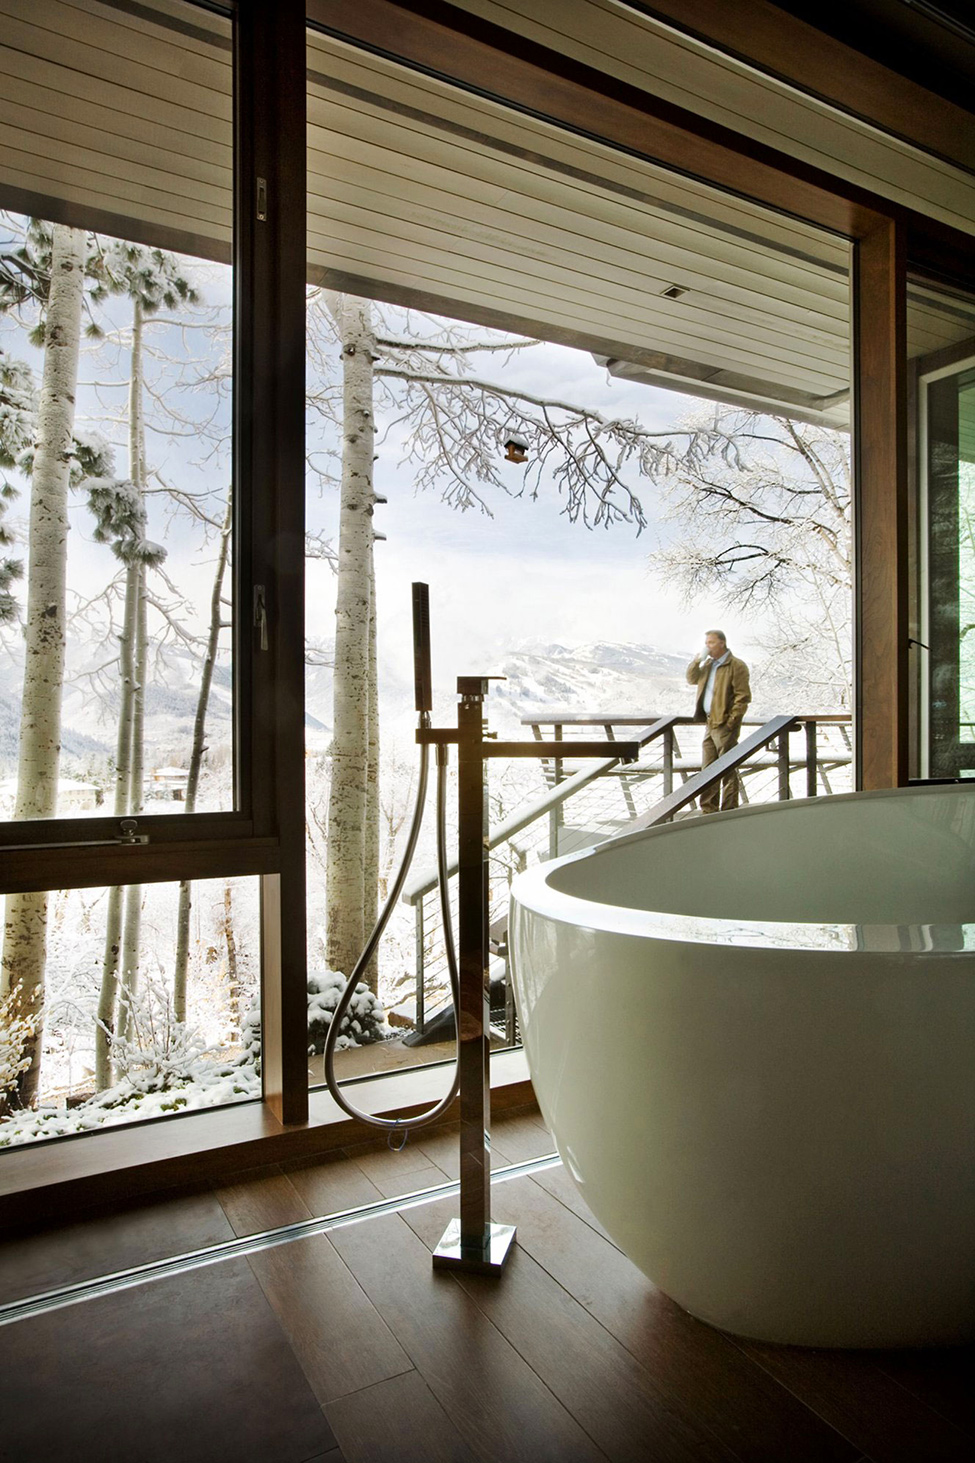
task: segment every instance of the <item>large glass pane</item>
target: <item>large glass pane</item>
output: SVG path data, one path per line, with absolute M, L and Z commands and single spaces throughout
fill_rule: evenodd
M 247 1100 L 261 1096 L 259 881 L 255 878 L 227 878 L 184 884 L 157 884 L 123 889 L 121 910 L 113 889 L 62 890 L 21 897 L 45 908 L 47 920 L 46 979 L 43 1006 L 32 999 L 33 993 L 16 985 L 0 999 L 0 1148 Z M 122 939 L 122 959 L 117 966 L 105 954 Z M 122 909 L 127 917 L 124 932 L 119 925 Z
M 909 292 L 909 347 L 917 408 L 917 605 L 912 640 L 917 666 L 918 717 L 918 767 L 922 777 L 975 777 L 975 303 L 966 297 L 913 282 Z
M 81 0 L 76 4 L 38 7 L 3 28 L 5 150 L 0 161 L 0 551 L 0 819 L 232 809 L 234 805 L 231 622 L 232 79 L 229 20 L 173 0 L 131 8 Z
M 436 725 L 455 723 L 457 675 L 502 674 L 487 703 L 489 726 L 506 739 L 561 734 L 567 751 L 557 763 L 490 764 L 492 1021 L 498 1045 L 514 1035 L 504 969 L 507 886 L 519 868 L 618 832 L 702 761 L 701 727 L 681 728 L 672 769 L 653 746 L 637 769 L 578 784 L 564 808 L 545 801 L 578 768 L 570 738 L 695 707 L 685 676 L 691 654 L 715 624 L 752 667 L 754 719 L 779 712 L 820 713 L 821 792 L 850 786 L 849 253 L 845 243 L 801 223 L 318 34 L 309 34 L 307 742 L 309 854 L 309 999 L 325 1020 L 398 864 L 416 788 L 409 582 L 430 582 Z M 362 1002 L 362 1022 L 337 1064 L 342 1076 L 451 1055 L 431 818 Z M 744 781 L 748 799 L 776 796 L 778 772 L 771 756 Z M 310 1059 L 311 1080 L 321 1080 L 320 1039 Z M 450 783 L 448 841 L 453 849 L 455 789 Z

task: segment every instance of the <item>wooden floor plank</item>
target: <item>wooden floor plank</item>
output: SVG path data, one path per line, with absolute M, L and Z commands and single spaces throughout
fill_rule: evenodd
M 325 1408 L 326 1417 L 340 1443 L 346 1463 L 405 1463 L 414 1456 L 421 1463 L 473 1463 L 474 1456 L 463 1441 L 458 1431 L 419 1374 L 414 1370 L 336 1401 Z M 418 1439 L 422 1440 L 420 1453 L 411 1452 Z
M 539 1121 L 526 1114 L 519 1114 L 514 1116 L 500 1115 L 492 1124 L 492 1146 L 505 1155 L 510 1163 L 522 1162 L 551 1153 L 556 1149 L 554 1141 Z
M 881 1371 L 869 1354 L 771 1346 L 761 1343 L 738 1340 L 738 1348 L 765 1369 L 800 1400 L 858 1445 L 876 1463 L 958 1463 L 972 1454 L 972 1438 Z
M 406 1175 L 428 1166 L 433 1161 L 420 1147 L 418 1143 L 409 1139 L 401 1150 L 391 1150 L 384 1141 L 354 1146 L 345 1150 L 348 1157 L 352 1158 L 371 1181 L 378 1183 L 379 1179 L 388 1180 L 392 1177 Z
M 338 1213 L 380 1200 L 383 1196 L 378 1187 L 370 1180 L 359 1166 L 341 1152 L 285 1163 L 280 1167 L 312 1213 L 317 1216 Z
M 386 1174 L 374 1172 L 372 1181 L 385 1197 L 396 1197 L 449 1182 L 448 1174 L 433 1162 L 405 1173 L 394 1173 Z
M 69 1223 L 7 1229 L 0 1250 L 0 1304 L 232 1239 L 234 1232 L 215 1196 L 207 1190 L 148 1200 L 141 1200 L 96 1210 Z
M 0 1373 L 0 1458 L 5 1463 L 196 1463 L 303 1463 L 334 1448 L 337 1442 L 275 1317 L 245 1261 L 236 1259 L 110 1294 L 16 1323 L 3 1330 L 4 1355 Z
M 249 1262 L 288 1339 L 321 1405 L 409 1370 L 412 1363 L 366 1295 L 325 1236 L 314 1236 L 249 1256 Z
M 276 1165 L 274 1168 L 242 1173 L 233 1183 L 219 1186 L 214 1191 L 237 1236 L 244 1236 L 287 1225 L 311 1217 L 311 1211 L 287 1176 Z
M 620 1463 L 646 1458 L 658 1463 L 724 1463 L 737 1457 L 681 1406 L 681 1399 L 666 1396 L 657 1389 L 649 1372 L 523 1250 L 516 1246 L 502 1277 L 458 1275 L 459 1283 L 610 1459 Z M 450 1216 L 449 1200 L 408 1211 L 403 1217 L 432 1250 Z
M 591 1212 L 563 1165 L 544 1170 L 532 1175 L 533 1181 L 568 1208 L 610 1243 L 614 1243 L 603 1227 Z
M 332 1231 L 331 1239 L 478 1460 L 490 1463 L 591 1463 L 605 1457 L 451 1275 L 433 1270 L 428 1250 L 399 1216 L 390 1216 Z M 422 1438 L 417 1438 L 403 1457 L 423 1459 Z
M 518 1224 L 518 1243 L 648 1369 L 658 1390 L 679 1400 L 739 1457 L 750 1463 L 852 1463 L 863 1451 L 818 1417 L 750 1360 L 724 1335 L 692 1317 L 659 1291 L 616 1249 L 527 1177 L 504 1185 L 504 1216 Z
M 426 1156 L 427 1160 L 434 1163 L 451 1179 L 456 1180 L 459 1176 L 459 1124 L 451 1124 L 448 1131 L 439 1128 L 430 1134 L 418 1133 L 413 1141 L 416 1148 Z M 512 1161 L 504 1154 L 492 1147 L 491 1158 L 492 1169 L 505 1166 Z
M 961 1346 L 948 1349 L 890 1351 L 872 1353 L 877 1366 L 907 1390 L 952 1422 L 969 1436 L 975 1437 L 975 1346 Z

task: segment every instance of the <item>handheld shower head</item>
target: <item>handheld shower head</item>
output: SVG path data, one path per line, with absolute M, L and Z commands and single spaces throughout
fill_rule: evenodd
M 418 713 L 432 712 L 432 677 L 430 643 L 429 591 L 427 584 L 415 581 L 412 585 L 412 608 L 415 692 L 415 708 Z

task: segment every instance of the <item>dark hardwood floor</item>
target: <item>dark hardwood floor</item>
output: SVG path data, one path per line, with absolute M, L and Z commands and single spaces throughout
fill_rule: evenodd
M 970 1458 L 975 1450 L 975 1347 L 939 1352 L 826 1352 L 767 1346 L 736 1340 L 697 1322 L 652 1286 L 609 1241 L 560 1167 L 496 1186 L 495 1218 L 518 1225 L 518 1245 L 501 1280 L 433 1272 L 429 1256 L 457 1202 L 440 1200 L 102 1296 L 0 1328 L 0 1459 L 8 1463 L 335 1463 L 594 1463 L 603 1459 L 660 1463 L 913 1463 Z M 399 1154 L 379 1142 L 331 1156 L 239 1175 L 235 1182 L 9 1236 L 0 1249 L 0 1303 L 300 1220 L 429 1187 L 457 1174 L 456 1132 L 421 1133 Z M 552 1151 L 537 1111 L 522 1111 L 495 1123 L 493 1160 L 501 1166 Z

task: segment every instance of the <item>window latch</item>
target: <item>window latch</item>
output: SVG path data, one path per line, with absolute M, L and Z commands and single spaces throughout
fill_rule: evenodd
M 268 651 L 268 635 L 265 585 L 255 585 L 253 589 L 253 623 L 259 634 L 259 647 L 261 651 Z

